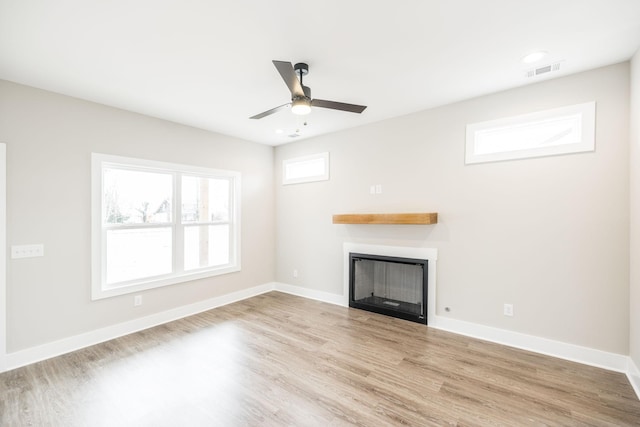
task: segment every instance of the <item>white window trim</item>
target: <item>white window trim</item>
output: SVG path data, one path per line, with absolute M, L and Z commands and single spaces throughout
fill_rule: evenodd
M 92 300 L 107 298 L 203 278 L 241 271 L 241 225 L 240 220 L 241 176 L 240 172 L 162 162 L 96 153 L 92 153 L 92 172 L 91 189 L 92 211 Z M 180 173 L 186 175 L 221 176 L 232 179 L 232 191 L 233 197 L 229 222 L 233 225 L 230 229 L 230 263 L 221 267 L 215 267 L 190 271 L 175 272 L 176 264 L 183 264 L 176 261 L 178 257 L 174 250 L 174 272 L 170 275 L 132 281 L 116 285 L 106 286 L 104 282 L 103 268 L 106 255 L 102 221 L 102 174 L 103 166 L 109 164 L 124 168 L 128 166 L 151 171 Z M 172 204 L 173 218 L 181 224 L 180 205 L 176 202 Z M 178 200 L 180 187 L 174 180 L 174 200 Z M 181 241 L 181 237 L 176 240 Z
M 284 185 L 313 182 L 329 180 L 329 152 L 325 152 L 283 160 L 282 179 L 283 186 Z M 287 178 L 287 167 L 293 164 L 306 162 L 321 159 L 324 161 L 324 170 L 322 174 L 309 176 L 298 178 Z
M 469 164 L 538 157 L 584 152 L 595 151 L 595 102 L 590 102 L 516 116 L 466 125 L 466 140 L 465 163 Z M 525 124 L 538 122 L 573 115 L 579 115 L 581 122 L 581 141 L 576 143 L 558 145 L 510 151 L 504 151 L 487 154 L 476 154 L 476 135 L 481 132 L 519 126 Z

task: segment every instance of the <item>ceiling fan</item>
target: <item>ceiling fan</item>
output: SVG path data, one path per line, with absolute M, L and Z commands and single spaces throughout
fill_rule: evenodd
M 357 113 L 364 111 L 368 107 L 364 106 L 318 99 L 311 99 L 311 91 L 309 87 L 303 85 L 303 76 L 307 75 L 309 71 L 309 66 L 305 63 L 298 63 L 293 66 L 290 62 L 273 60 L 272 62 L 280 74 L 291 93 L 291 102 L 284 104 L 251 117 L 249 119 L 260 119 L 275 113 L 283 109 L 290 107 L 294 114 L 302 115 L 307 114 L 311 111 L 311 107 L 318 107 Z

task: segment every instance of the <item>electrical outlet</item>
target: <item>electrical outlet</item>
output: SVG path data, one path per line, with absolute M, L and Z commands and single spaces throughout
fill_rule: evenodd
M 378 184 L 375 186 L 375 190 L 376 194 L 382 194 L 382 186 L 381 184 Z
M 375 193 L 376 195 L 376 187 L 375 185 L 371 185 L 370 188 L 370 194 L 374 195 Z
M 293 273 L 293 277 L 296 278 L 298 277 L 298 270 L 296 269 L 294 269 L 292 275 Z
M 138 306 L 142 305 L 142 295 L 138 295 L 134 296 L 134 306 Z
M 513 306 L 514 305 L 505 303 L 504 305 L 503 312 L 505 316 L 513 316 Z

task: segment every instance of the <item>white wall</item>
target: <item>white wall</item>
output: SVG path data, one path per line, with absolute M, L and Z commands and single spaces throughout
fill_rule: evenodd
M 275 164 L 272 148 L 7 82 L 0 82 L 0 141 L 7 143 L 8 182 L 7 244 L 45 243 L 45 258 L 8 260 L 8 352 L 13 352 L 273 281 L 288 283 L 313 291 L 341 294 L 343 285 L 342 242 L 350 242 L 439 248 L 437 315 L 529 334 L 631 356 L 640 367 L 640 274 L 632 264 L 631 307 L 629 302 L 629 63 L 624 63 L 276 148 Z M 91 151 L 237 170 L 243 172 L 243 272 L 144 292 L 144 306 L 134 308 L 131 295 L 92 302 L 90 298 L 90 228 L 89 175 Z M 597 102 L 596 152 L 592 153 L 468 166 L 463 165 L 465 124 L 592 100 Z M 333 213 L 438 211 L 441 221 L 436 226 L 343 226 L 330 223 Z M 329 150 L 331 154 L 331 181 L 281 187 L 281 159 Z M 637 109 L 640 80 L 637 54 L 633 66 L 634 105 L 631 167 L 640 166 Z M 640 205 L 638 175 L 633 174 L 631 200 L 636 213 Z M 514 303 L 515 317 L 502 317 L 502 303 Z M 632 225 L 632 254 L 640 236 L 635 221 Z M 370 184 L 382 184 L 382 195 L 369 195 Z M 274 210 L 274 171 L 276 194 Z
M 624 63 L 531 85 L 276 148 L 277 280 L 307 289 L 341 294 L 343 289 L 342 243 L 349 242 L 438 248 L 437 315 L 467 321 L 624 355 L 629 352 L 629 63 Z M 597 101 L 596 152 L 589 153 L 464 166 L 465 124 L 589 101 Z M 317 183 L 281 186 L 281 160 L 288 158 L 329 150 L 331 158 L 331 180 Z M 416 211 L 439 212 L 440 223 L 426 226 L 332 225 L 331 214 L 361 212 L 412 212 Z M 502 313 L 503 303 L 513 303 L 515 316 L 506 318 Z M 370 184 L 382 184 L 383 194 L 369 195 Z M 297 279 L 291 274 L 298 269 Z
M 36 89 L 0 81 L 0 141 L 7 144 L 7 245 L 44 243 L 45 257 L 7 261 L 8 287 L 7 352 L 14 352 L 175 308 L 274 281 L 274 245 L 273 148 L 268 147 Z M 142 292 L 144 305 L 134 308 L 132 295 L 90 301 L 90 168 L 92 152 L 96 152 L 217 168 L 239 170 L 242 174 L 242 272 Z
M 631 186 L 630 190 L 631 210 L 631 225 L 630 236 L 631 242 L 630 265 L 631 269 L 630 280 L 630 355 L 636 366 L 640 368 L 640 262 L 637 262 L 640 258 L 640 52 L 639 50 L 631 60 L 631 123 L 630 154 Z M 640 393 L 640 376 L 636 379 L 639 393 Z

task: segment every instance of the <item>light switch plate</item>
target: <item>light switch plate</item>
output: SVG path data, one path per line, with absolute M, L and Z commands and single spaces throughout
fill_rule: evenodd
M 44 244 L 34 244 L 32 245 L 17 245 L 11 246 L 11 259 L 27 258 L 36 257 L 40 257 L 44 256 Z

